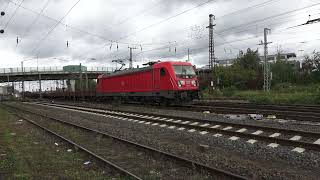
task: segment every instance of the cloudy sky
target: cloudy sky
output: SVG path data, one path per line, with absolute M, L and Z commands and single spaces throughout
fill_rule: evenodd
M 304 26 L 289 28 L 306 22 L 310 19 L 320 18 L 320 0 L 314 0 L 166 0 L 71 0 L 0 0 L 0 11 L 5 11 L 5 15 L 0 17 L 0 29 L 4 29 L 4 34 L 0 34 L 0 68 L 17 67 L 23 59 L 26 66 L 56 66 L 81 63 L 87 66 L 116 66 L 111 60 L 118 59 L 127 59 L 129 55 L 128 47 L 136 47 L 133 51 L 134 65 L 139 65 L 148 61 L 161 60 L 186 60 L 188 48 L 190 49 L 190 60 L 198 66 L 206 65 L 208 61 L 208 29 L 207 29 L 209 13 L 215 14 L 215 40 L 216 58 L 221 59 L 236 57 L 240 50 L 244 50 L 248 48 L 257 49 L 262 53 L 263 48 L 258 45 L 263 38 L 263 27 L 272 29 L 269 39 L 271 42 L 269 52 L 274 53 L 279 49 L 284 52 L 294 52 L 301 56 L 311 53 L 315 49 L 319 50 L 320 38 L 320 23 Z

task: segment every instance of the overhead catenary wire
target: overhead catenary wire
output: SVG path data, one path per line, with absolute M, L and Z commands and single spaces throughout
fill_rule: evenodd
M 249 23 L 245 23 L 238 25 L 219 31 L 220 34 L 222 34 L 231 30 L 233 30 L 240 27 L 246 26 L 257 23 L 258 22 L 264 21 L 275 18 L 281 16 L 295 12 L 303 10 L 309 8 L 320 5 L 320 3 L 316 3 L 311 5 L 310 5 L 302 7 L 303 8 L 299 8 L 285 12 L 263 18 L 256 20 L 252 21 Z
M 265 3 L 265 2 L 264 1 L 264 3 Z M 104 47 L 104 46 L 103 45 L 103 47 Z
M 51 0 L 47 0 L 43 7 L 42 8 L 39 14 L 37 14 L 37 15 L 34 19 L 27 27 L 24 32 L 22 36 L 22 38 L 29 33 L 31 29 L 41 16 L 46 8 L 47 8 Z
M 166 18 L 155 23 L 149 25 L 141 29 L 134 32 L 128 34 L 118 39 L 117 41 L 119 41 L 123 39 L 125 39 L 137 33 L 139 33 L 146 30 L 147 29 L 151 28 L 158 25 L 168 21 L 179 16 L 191 11 L 195 9 L 205 5 L 211 2 L 215 1 L 217 0 L 208 0 L 195 6 L 191 8 L 185 10 L 179 13 L 172 16 Z
M 37 11 L 27 7 L 21 5 L 21 8 L 34 14 L 40 15 L 40 16 L 48 19 L 52 21 L 56 22 L 69 28 L 80 33 L 83 33 L 91 36 L 96 37 L 103 40 L 110 42 L 116 42 L 115 40 L 109 39 L 101 35 L 91 32 L 84 30 L 74 26 L 72 26 L 49 16 L 41 13 Z M 155 45 L 155 43 L 150 43 L 130 42 L 117 42 L 118 44 L 131 45 L 140 45 L 140 44 L 144 46 L 151 45 Z M 12 0 L 8 0 L 10 3 L 16 6 L 19 6 L 19 4 Z
M 251 6 L 247 8 L 244 9 L 247 9 L 259 6 L 260 4 L 260 7 L 264 7 L 263 6 L 267 5 L 267 3 L 271 3 L 275 1 L 268 1 L 254 6 Z M 271 20 L 271 19 L 285 15 L 288 15 L 285 13 L 284 13 L 281 15 L 278 14 L 278 15 L 274 17 L 270 17 L 267 19 Z M 251 30 L 249 29 L 245 29 L 237 32 L 236 33 L 240 33 L 244 32 L 248 30 Z M 224 16 L 228 16 L 230 14 L 230 15 L 234 13 L 230 13 L 228 14 L 222 15 Z M 273 23 L 272 25 L 280 24 L 279 23 L 278 21 L 277 23 Z M 222 36 L 224 35 L 221 32 L 220 32 L 218 33 Z M 182 30 L 177 30 L 179 31 L 175 31 L 175 32 L 179 32 Z M 288 13 L 287 11 L 288 14 L 292 13 L 293 13 L 293 11 L 291 12 Z M 254 25 L 255 27 L 253 28 L 257 28 L 256 25 Z M 308 8 L 306 7 L 302 8 L 304 9 Z M 264 20 L 265 19 L 260 20 L 263 22 Z M 264 27 L 266 25 L 260 25 Z M 243 10 L 239 10 L 237 11 L 241 11 Z M 220 19 L 222 18 L 218 19 L 218 20 L 222 20 Z M 256 21 L 257 23 L 260 21 Z M 313 5 L 310 6 L 313 7 Z M 171 34 L 173 33 L 171 32 L 170 32 Z M 285 17 L 288 18 L 290 17 Z M 248 22 L 251 23 L 253 22 Z M 235 34 L 235 33 L 231 33 L 234 34 Z M 244 25 L 246 25 L 245 23 Z
M 218 20 L 222 19 L 220 18 L 222 17 L 226 17 L 230 15 L 234 15 L 246 10 L 248 10 L 252 8 L 260 8 L 270 4 L 276 2 L 276 0 L 270 0 L 266 1 L 262 3 L 251 6 L 238 10 L 235 11 L 231 13 L 223 14 L 225 15 L 220 16 Z M 179 32 L 187 30 L 184 28 L 182 29 L 178 29 L 177 31 L 169 32 L 168 31 L 168 35 L 170 32 L 170 34 Z M 207 25 L 207 22 L 202 24 L 199 26 L 203 26 Z M 159 43 L 164 44 L 166 43 L 164 42 L 160 43 L 162 42 Z
M 238 14 L 244 11 L 248 11 L 249 9 L 256 8 L 261 8 L 265 6 L 269 5 L 275 2 L 278 2 L 278 0 L 270 0 L 257 4 L 241 9 L 234 11 L 230 13 L 228 13 L 218 17 L 216 20 L 218 21 L 222 19 L 222 17 L 225 17 Z M 172 32 L 170 32 L 167 34 L 171 33 L 170 34 L 178 32 L 185 31 L 185 27 L 184 29 L 180 29 L 176 31 Z M 207 22 L 204 23 L 199 26 L 203 26 L 207 25 Z
M 245 32 L 246 30 L 250 30 L 248 29 L 245 30 L 237 32 L 238 33 Z M 221 37 L 223 37 L 223 35 L 219 33 L 215 33 L 217 34 Z M 245 38 L 245 40 L 250 39 L 256 38 L 257 37 L 254 37 L 250 38 Z M 234 40 L 236 41 L 230 41 L 232 42 L 236 42 L 240 40 Z M 272 25 L 278 24 L 280 23 L 275 23 Z M 241 39 L 240 41 L 242 41 Z M 233 32 L 233 34 L 234 34 L 234 33 Z M 156 47 L 156 49 L 157 49 L 157 48 Z
M 37 51 L 42 42 L 45 41 L 54 30 L 61 22 L 62 21 L 66 18 L 73 9 L 81 0 L 77 0 L 77 2 L 69 9 L 65 15 L 61 18 L 60 19 L 45 35 L 46 36 L 42 37 L 35 47 L 32 51 L 31 53 L 32 55 L 34 51 Z
M 5 25 L 3 29 L 6 30 L 11 22 L 12 22 L 13 19 L 20 8 L 22 4 L 24 1 L 25 0 L 21 0 L 20 5 L 19 3 L 18 8 L 17 6 L 13 13 L 10 17 L 6 24 Z
M 181 15 L 191 11 L 195 9 L 205 5 L 213 1 L 217 1 L 215 0 L 208 0 L 195 6 L 191 8 L 185 10 L 179 13 L 161 20 L 160 21 L 147 26 L 139 30 L 132 33 L 127 34 L 127 35 L 116 40 L 116 42 L 119 42 L 120 44 L 120 40 L 125 39 L 135 34 L 143 31 L 147 29 L 151 28 L 155 26 L 163 23 L 168 21 Z M 98 49 L 103 48 L 105 47 L 103 44 L 103 46 Z M 87 51 L 89 52 L 83 53 L 86 54 L 92 51 Z M 81 58 L 84 55 L 80 55 Z M 95 48 L 94 50 L 96 50 Z
M 0 10 L 6 13 L 7 8 L 8 9 L 10 2 L 8 1 L 4 9 Z M 0 27 L 3 27 L 2 26 L 4 21 L 3 18 L 0 18 L 1 24 L 0 22 Z M 4 2 L 4 4 L 5 4 L 5 3 Z M 1 29 L 2 29 L 3 28 L 1 28 Z
M 179 47 L 179 49 L 180 49 L 180 48 Z
M 158 22 L 145 27 L 124 37 L 120 38 L 118 41 L 122 39 L 127 38 L 132 35 L 143 31 L 152 27 L 156 25 L 158 25 L 167 21 L 171 19 L 186 13 L 192 10 L 200 7 L 215 0 L 208 0 L 207 2 L 201 3 L 193 7 L 173 16 L 167 18 Z M 225 17 L 227 16 L 236 14 L 248 9 L 262 7 L 268 5 L 268 4 L 277 1 L 275 0 L 269 0 L 262 3 L 252 6 L 242 9 L 239 10 L 231 13 L 226 14 L 220 17 Z
M 259 38 L 260 37 L 253 36 L 255 37 L 250 37 L 246 38 L 238 39 L 230 41 L 226 41 L 220 34 L 216 33 L 214 33 L 224 41 L 223 43 L 220 43 L 216 45 L 216 47 L 221 46 L 227 44 L 234 49 L 236 49 L 240 50 L 239 48 L 235 48 L 231 43 L 240 42 L 244 41 L 251 40 Z M 162 47 L 156 48 L 150 50 L 142 51 L 145 52 L 149 52 L 158 50 L 165 49 L 168 47 L 166 46 Z M 173 57 L 173 55 L 168 55 L 170 56 L 165 56 L 168 57 Z M 136 54 L 138 55 L 141 53 Z M 278 34 L 280 33 L 275 33 Z M 190 45 L 185 45 L 188 46 Z M 202 49 L 204 48 L 199 48 Z M 285 27 L 284 29 L 286 29 Z M 184 45 L 183 47 L 185 47 Z M 206 46 L 205 48 L 207 48 Z M 179 55 L 178 53 L 177 55 Z
M 154 3 L 154 5 L 150 7 L 145 8 L 141 11 L 140 11 L 134 15 L 128 17 L 115 24 L 112 25 L 114 26 L 118 26 L 123 24 L 134 18 L 135 18 L 141 15 L 146 13 L 147 12 L 152 10 L 163 3 L 163 0 L 159 0 L 158 2 Z

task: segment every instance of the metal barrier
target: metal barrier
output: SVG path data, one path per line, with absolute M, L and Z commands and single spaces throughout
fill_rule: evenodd
M 53 72 L 61 73 L 66 72 L 68 71 L 63 71 L 63 67 L 61 66 L 52 66 L 50 67 L 24 67 L 22 72 L 22 68 L 17 67 L 15 68 L 0 68 L 0 74 L 5 74 L 22 73 L 30 73 L 49 72 Z M 112 72 L 117 69 L 113 67 L 87 67 L 87 70 L 81 72 Z M 75 73 L 77 73 L 76 71 Z

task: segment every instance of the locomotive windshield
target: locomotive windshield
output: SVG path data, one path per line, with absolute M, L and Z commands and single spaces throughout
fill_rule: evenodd
M 172 66 L 174 67 L 174 71 L 177 77 L 185 77 L 187 76 L 194 77 L 196 74 L 194 70 L 193 66 L 189 66 L 177 65 Z

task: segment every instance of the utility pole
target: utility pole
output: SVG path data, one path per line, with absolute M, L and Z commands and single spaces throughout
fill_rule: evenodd
M 264 45 L 264 63 L 263 67 L 264 71 L 264 86 L 263 84 L 264 91 L 270 92 L 271 82 L 271 76 L 270 63 L 268 61 L 268 44 L 272 43 L 273 42 L 268 42 L 267 37 L 268 34 L 271 30 L 272 29 L 264 28 L 264 42 L 260 41 L 262 42 L 258 45 Z
M 190 49 L 188 47 L 188 58 L 187 62 L 190 62 Z
M 215 16 L 211 14 L 209 16 L 209 26 L 206 28 L 209 28 L 209 68 L 213 70 L 214 70 L 215 64 L 215 58 L 214 45 L 213 28 L 213 27 L 217 25 L 213 24 L 213 20 L 215 20 Z
M 133 49 L 138 49 L 135 47 L 127 47 L 130 49 L 130 53 L 129 64 L 129 69 L 132 69 L 133 65 L 132 52 Z
M 24 77 L 24 72 L 23 61 L 21 61 L 22 77 L 22 97 L 24 100 L 24 93 L 25 89 L 24 86 L 24 82 L 23 77 L 24 79 L 23 75 Z
M 82 77 L 82 66 L 81 62 L 79 66 L 80 68 L 80 72 L 79 73 L 80 77 L 80 81 L 79 83 L 80 89 L 79 87 L 80 91 L 80 96 L 82 99 L 83 100 L 84 99 L 83 92 Z

